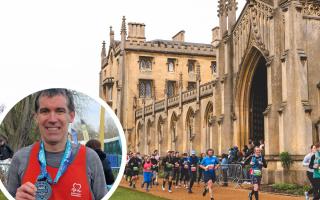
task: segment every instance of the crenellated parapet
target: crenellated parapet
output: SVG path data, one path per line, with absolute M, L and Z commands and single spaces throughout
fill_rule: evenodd
M 153 111 L 155 114 L 160 113 L 165 111 L 165 106 L 167 105 L 167 110 L 174 109 L 179 105 L 180 98 L 179 94 L 172 97 L 165 99 L 160 100 L 145 106 L 143 108 L 139 108 L 135 110 L 135 119 L 137 120 L 145 116 L 153 115 Z M 182 106 L 189 103 L 194 102 L 197 100 L 197 95 L 199 95 L 199 99 L 211 98 L 216 82 L 215 81 L 211 81 L 204 84 L 200 85 L 199 94 L 196 89 L 184 91 L 183 91 L 181 95 L 182 102 Z
M 126 50 L 139 51 L 151 52 L 158 53 L 167 53 L 178 54 L 206 56 L 215 55 L 215 50 L 212 45 L 206 44 L 192 43 L 182 42 L 163 40 L 154 40 L 152 41 L 142 42 L 138 42 L 132 41 L 126 43 Z

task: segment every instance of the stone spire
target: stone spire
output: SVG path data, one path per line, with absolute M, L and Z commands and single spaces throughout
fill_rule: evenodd
M 224 15 L 226 8 L 226 4 L 225 0 L 219 0 L 218 3 L 218 8 L 217 13 L 218 11 L 218 17 L 220 17 Z
M 124 35 L 122 34 L 126 35 L 126 19 L 124 15 L 122 19 L 121 31 L 121 35 Z
M 226 8 L 228 19 L 228 31 L 230 35 L 233 26 L 235 25 L 236 21 L 236 16 L 237 4 L 238 4 L 236 0 L 227 0 Z
M 106 44 L 104 40 L 102 43 L 101 57 L 103 58 L 106 57 L 106 51 L 105 44 Z
M 220 32 L 220 36 L 222 39 L 224 35 L 227 30 L 227 13 L 226 0 L 219 0 L 218 3 L 219 3 L 218 6 L 218 12 L 219 22 Z
M 232 10 L 233 9 L 237 10 L 237 6 L 238 4 L 237 0 L 227 0 L 226 9 L 228 10 Z
M 110 34 L 109 32 L 110 40 L 110 46 L 114 41 L 114 31 L 112 30 L 112 26 L 110 26 Z

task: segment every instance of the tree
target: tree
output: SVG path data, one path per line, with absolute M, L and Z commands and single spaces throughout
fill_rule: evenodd
M 11 148 L 15 151 L 20 148 L 28 145 L 33 143 L 38 137 L 39 139 L 39 134 L 37 134 L 37 127 L 33 116 L 34 116 L 33 108 L 35 99 L 35 95 L 30 95 L 16 104 L 8 113 L 5 117 L 0 127 L 1 133 L 8 139 L 8 143 Z

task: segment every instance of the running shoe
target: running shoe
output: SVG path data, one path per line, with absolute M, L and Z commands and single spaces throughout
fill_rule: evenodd
M 308 200 L 309 200 L 309 196 L 307 190 L 305 193 L 305 199 Z
M 170 193 L 173 191 L 170 189 L 167 191 Z
M 207 194 L 208 190 L 209 189 L 205 188 L 202 194 L 204 196 Z
M 162 184 L 162 190 L 165 191 L 165 188 Z
M 192 190 L 188 190 L 188 193 L 193 193 Z

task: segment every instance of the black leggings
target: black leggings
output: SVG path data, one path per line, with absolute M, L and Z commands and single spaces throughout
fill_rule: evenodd
M 198 173 L 199 171 L 198 176 L 198 181 L 199 183 L 201 179 L 203 174 L 203 169 L 201 168 L 199 168 L 199 169 Z
M 313 193 L 314 197 L 313 199 L 315 200 L 319 200 L 320 198 L 320 178 L 313 178 L 313 189 L 314 189 Z
M 192 172 L 191 170 L 190 175 L 190 179 L 191 177 L 189 188 L 189 190 L 191 190 L 195 181 L 196 181 L 197 173 L 196 171 Z
M 307 176 L 311 184 L 311 188 L 310 189 L 308 192 L 309 195 L 314 193 L 314 188 L 313 190 L 314 186 L 313 172 L 311 172 L 307 171 Z

